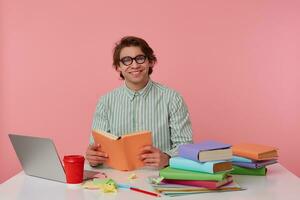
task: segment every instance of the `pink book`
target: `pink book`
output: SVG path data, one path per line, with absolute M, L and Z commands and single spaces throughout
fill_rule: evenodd
M 162 182 L 168 184 L 174 184 L 185 185 L 199 187 L 204 187 L 210 189 L 216 189 L 227 184 L 232 182 L 233 180 L 232 176 L 229 176 L 223 180 L 219 181 L 211 181 L 193 180 L 185 180 L 167 179 L 163 179 Z

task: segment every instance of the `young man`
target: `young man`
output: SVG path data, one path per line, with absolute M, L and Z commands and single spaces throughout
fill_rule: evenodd
M 120 77 L 125 81 L 125 85 L 116 89 L 101 97 L 97 106 L 93 121 L 93 130 L 100 130 L 120 136 L 123 134 L 137 131 L 148 130 L 152 131 L 153 142 L 153 146 L 147 146 L 142 149 L 140 159 L 144 162 L 146 166 L 161 168 L 169 164 L 169 158 L 177 154 L 178 145 L 188 143 L 192 143 L 192 133 L 191 124 L 187 108 L 182 98 L 177 92 L 155 82 L 150 79 L 150 75 L 157 60 L 152 49 L 144 39 L 131 36 L 122 38 L 116 45 L 114 49 L 113 60 L 113 64 L 116 70 L 120 73 Z M 91 140 L 91 145 L 87 148 L 86 157 L 92 167 L 105 162 L 109 156 L 106 152 L 101 152 L 101 146 L 95 146 Z

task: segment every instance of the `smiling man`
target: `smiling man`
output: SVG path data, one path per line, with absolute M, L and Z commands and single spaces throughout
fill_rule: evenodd
M 166 167 L 169 163 L 170 157 L 177 155 L 178 144 L 192 143 L 192 133 L 191 124 L 187 107 L 182 98 L 177 92 L 151 80 L 150 75 L 157 60 L 152 49 L 145 40 L 132 36 L 128 36 L 122 38 L 116 45 L 114 49 L 113 60 L 113 64 L 116 70 L 125 83 L 124 85 L 116 89 L 101 97 L 97 105 L 93 121 L 93 130 L 98 130 L 108 132 L 118 136 L 128 133 L 146 130 L 152 131 L 153 142 L 153 146 L 145 146 L 141 151 L 141 160 L 148 166 L 159 168 Z M 91 137 L 91 143 L 88 148 L 86 154 L 86 158 L 92 167 L 104 163 L 109 157 L 106 152 L 101 152 L 101 146 L 94 145 Z

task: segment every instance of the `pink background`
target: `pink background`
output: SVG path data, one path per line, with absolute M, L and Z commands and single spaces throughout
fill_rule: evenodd
M 195 140 L 214 139 L 230 143 L 249 142 L 273 145 L 280 149 L 280 163 L 299 176 L 300 168 L 298 150 L 300 139 L 300 95 L 299 91 L 300 81 L 300 26 L 299 1 L 232 0 L 186 1 L 145 1 L 53 0 L 49 1 L 31 0 L 22 1 L 10 0 L 2 0 L 0 7 L 0 65 L 1 91 L 0 114 L 1 119 L 0 152 L 0 183 L 22 170 L 6 134 L 15 133 L 48 137 L 53 139 L 61 156 L 68 154 L 84 154 L 88 143 L 93 113 L 99 96 L 122 84 L 112 66 L 112 49 L 115 42 L 125 35 L 135 35 L 145 38 L 154 49 L 158 58 L 158 63 L 155 67 L 152 79 L 177 90 L 182 94 L 190 110 Z

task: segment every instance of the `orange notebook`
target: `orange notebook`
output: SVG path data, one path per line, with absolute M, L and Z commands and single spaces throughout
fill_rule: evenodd
M 233 154 L 237 156 L 245 157 L 250 159 L 259 160 L 263 160 L 276 159 L 278 156 L 277 148 L 269 146 L 262 145 L 256 144 L 248 144 L 245 143 L 241 144 L 237 144 L 232 146 Z
M 139 158 L 140 150 L 143 146 L 152 145 L 152 136 L 150 131 L 146 131 L 131 133 L 118 137 L 109 133 L 94 130 L 92 133 L 95 143 L 101 145 L 101 150 L 107 153 L 109 157 L 105 164 L 111 167 L 119 170 L 128 171 L 136 169 L 145 165 L 143 163 Z

